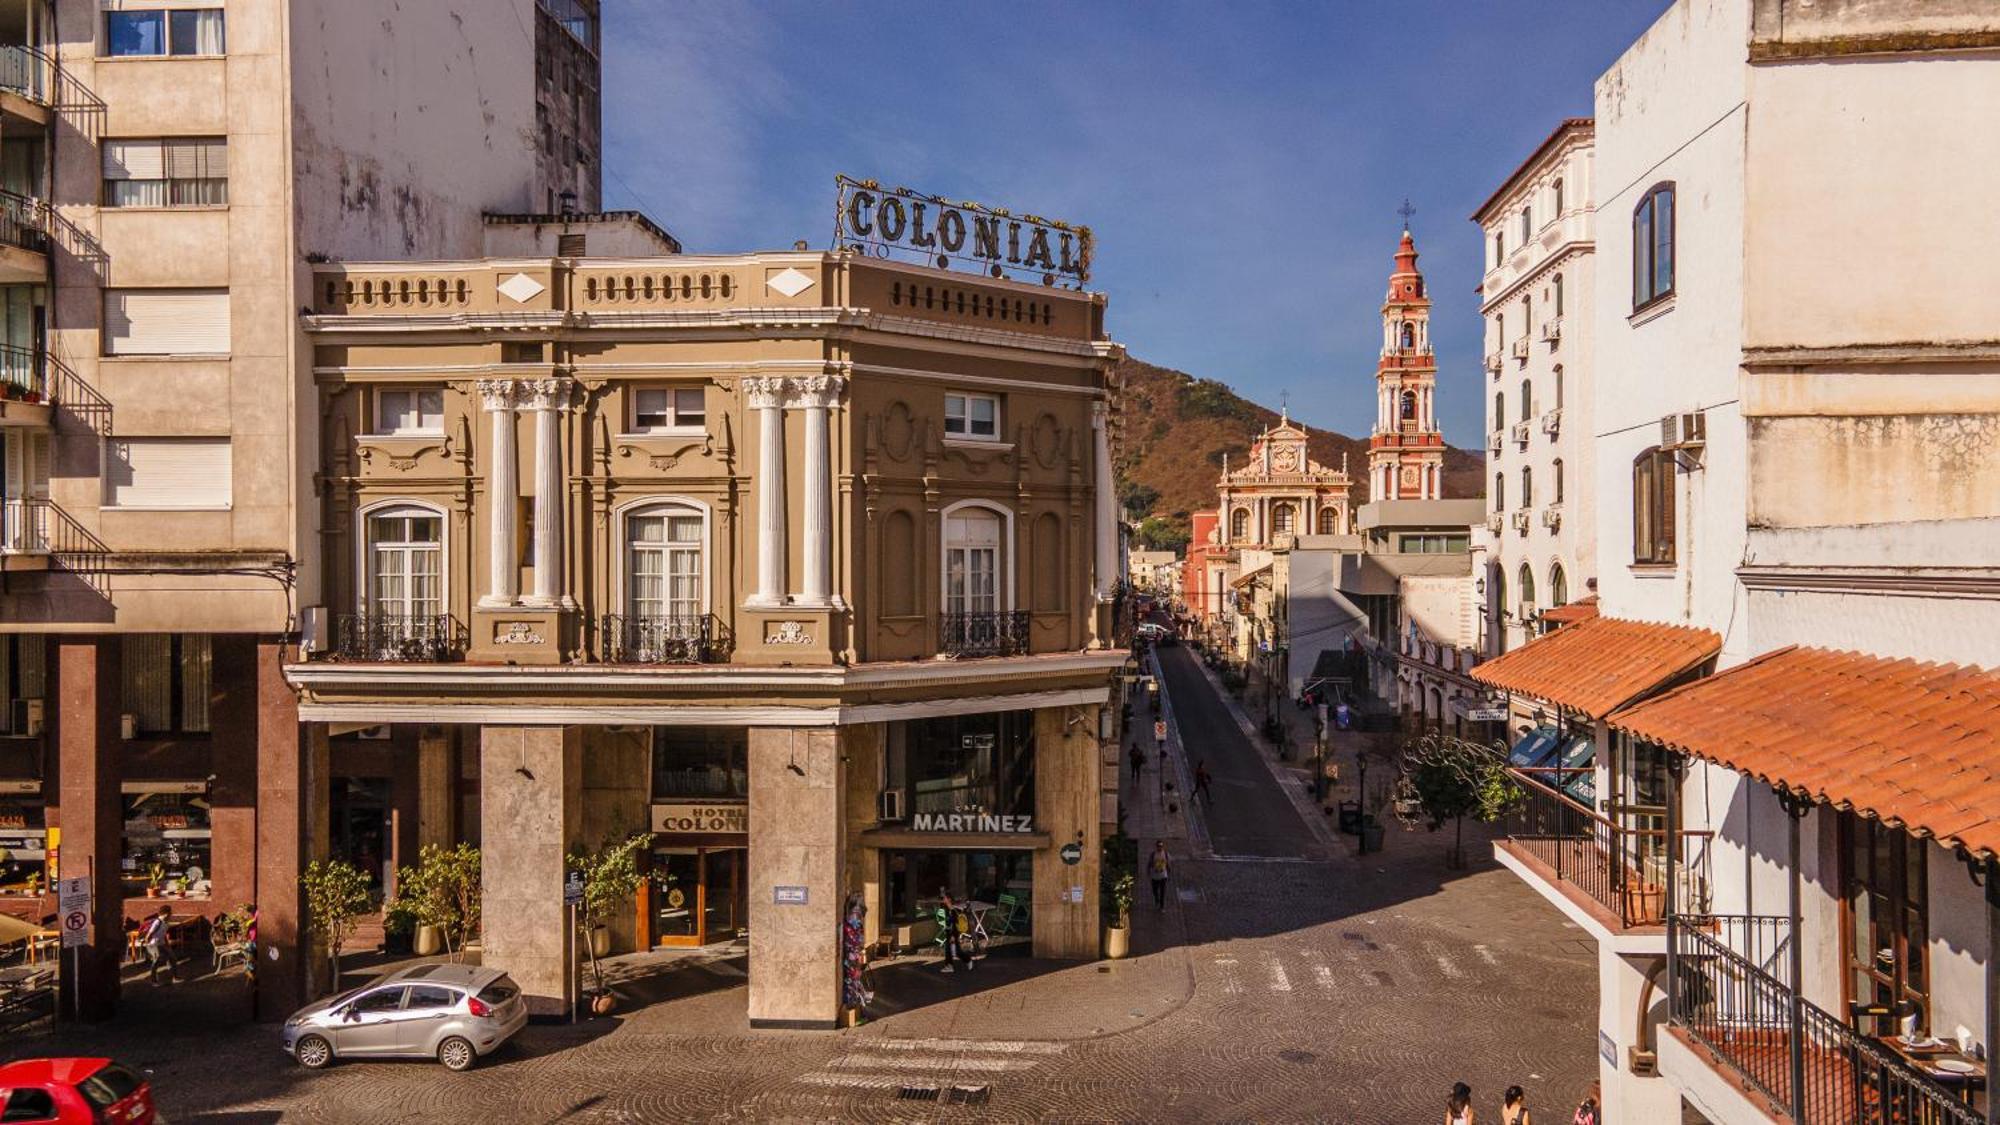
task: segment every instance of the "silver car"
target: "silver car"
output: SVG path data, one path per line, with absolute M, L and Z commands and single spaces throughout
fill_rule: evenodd
M 283 1029 L 283 1048 L 305 1067 L 318 1069 L 340 1058 L 433 1057 L 450 1070 L 462 1072 L 506 1041 L 527 1022 L 527 1007 L 517 985 L 500 969 L 454 964 L 422 964 L 383 975 L 366 985 L 304 1007 L 285 1021 Z

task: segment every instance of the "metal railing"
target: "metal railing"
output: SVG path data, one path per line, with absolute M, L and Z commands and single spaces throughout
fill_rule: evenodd
M 463 650 L 463 639 L 455 621 L 448 615 L 353 614 L 337 617 L 334 656 L 338 660 L 424 663 L 445 662 L 456 658 Z
M 13 345 L 0 344 L 0 398 L 31 402 L 49 402 L 47 372 L 42 353 L 37 349 Z
M 1785 920 L 1676 916 L 1669 926 L 1673 963 L 1669 992 L 1671 1020 L 1802 1125 L 1982 1125 L 1986 1118 L 1947 1088 L 1806 999 L 1778 975 L 1755 963 L 1780 956 L 1770 943 Z M 1745 953 L 1729 946 L 1730 937 L 1766 943 Z
M 721 630 L 713 615 L 630 615 L 606 614 L 600 620 L 601 657 L 609 663 L 662 664 L 693 664 L 713 662 L 719 659 Z
M 40 555 L 50 553 L 48 530 L 50 502 L 46 499 L 33 498 L 6 498 L 0 505 L 0 554 Z
M 51 94 L 56 85 L 56 69 L 53 59 L 40 48 L 23 44 L 0 45 L 0 89 L 13 92 L 44 105 L 52 104 Z
M 1584 770 L 1577 768 L 1529 769 L 1509 766 L 1508 771 L 1521 788 L 1523 798 L 1503 817 L 1502 824 L 1511 847 L 1550 869 L 1558 881 L 1570 884 L 1619 919 L 1624 927 L 1658 925 L 1665 921 L 1665 827 L 1621 826 L 1551 787 Z M 1682 831 L 1683 842 L 1709 837 L 1709 832 Z
M 1030 615 L 1027 611 L 1003 611 L 970 613 L 945 613 L 941 621 L 939 647 L 942 652 L 960 656 L 999 656 L 1024 654 L 1028 651 Z
M 42 254 L 49 253 L 48 206 L 43 201 L 0 189 L 0 243 Z

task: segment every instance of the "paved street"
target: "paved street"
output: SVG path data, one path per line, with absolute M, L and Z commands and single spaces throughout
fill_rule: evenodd
M 1595 964 L 1583 935 L 1489 861 L 1466 873 L 1443 869 L 1444 835 L 1392 831 L 1385 854 L 1364 857 L 1304 819 L 1185 649 L 1164 649 L 1175 772 L 1192 773 L 1186 747 L 1206 759 L 1217 780 L 1213 812 L 1168 815 L 1159 803 L 1157 765 L 1150 759 L 1127 823 L 1144 847 L 1168 838 L 1177 870 L 1169 908 L 1156 912 L 1142 882 L 1132 959 L 1097 966 L 993 956 L 977 972 L 942 977 L 927 958 L 874 969 L 884 1009 L 869 1025 L 842 1033 L 752 1032 L 746 1025 L 740 955 L 624 962 L 632 1004 L 619 1019 L 529 1028 L 511 1048 L 465 1075 L 422 1063 L 349 1064 L 314 1075 L 292 1066 L 275 1048 L 275 1029 L 189 1017 L 190 997 L 129 984 L 128 1017 L 114 1025 L 0 1047 L 0 1058 L 67 1050 L 108 1052 L 153 1070 L 162 1101 L 176 1122 L 551 1122 L 863 1120 L 868 1121 L 1255 1121 L 1434 1122 L 1452 1080 L 1469 1081 L 1489 1116 L 1505 1084 L 1524 1084 L 1541 1119 L 1565 1118 L 1594 1075 Z M 902 1087 L 988 1087 L 983 1102 L 957 1105 L 899 1098 Z M 234 979 L 190 986 L 216 992 L 241 985 Z M 1151 713 L 1141 706 L 1132 729 L 1150 732 Z

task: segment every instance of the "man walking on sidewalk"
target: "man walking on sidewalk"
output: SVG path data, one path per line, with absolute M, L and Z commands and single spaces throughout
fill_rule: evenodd
M 1198 761 L 1194 772 L 1194 786 L 1195 796 L 1200 799 L 1206 804 L 1212 806 L 1212 794 L 1210 790 L 1211 776 L 1205 766 L 1205 761 Z
M 1170 864 L 1166 842 L 1160 839 L 1148 860 L 1148 870 L 1157 909 L 1164 910 L 1166 903 L 1166 892 L 1170 871 Z
M 1145 761 L 1145 754 L 1136 741 L 1131 745 L 1129 757 L 1131 765 L 1132 778 L 1135 784 L 1141 780 Z

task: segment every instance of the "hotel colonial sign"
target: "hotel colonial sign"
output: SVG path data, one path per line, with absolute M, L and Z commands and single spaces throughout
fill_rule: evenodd
M 662 803 L 651 805 L 653 832 L 660 834 L 748 834 L 747 808 L 744 804 Z
M 1088 227 L 937 196 L 838 175 L 835 246 L 857 248 L 881 258 L 896 257 L 948 269 L 956 261 L 998 276 L 1024 280 L 1038 276 L 1046 286 L 1066 280 L 1080 286 L 1088 282 L 1093 250 L 1093 234 Z

